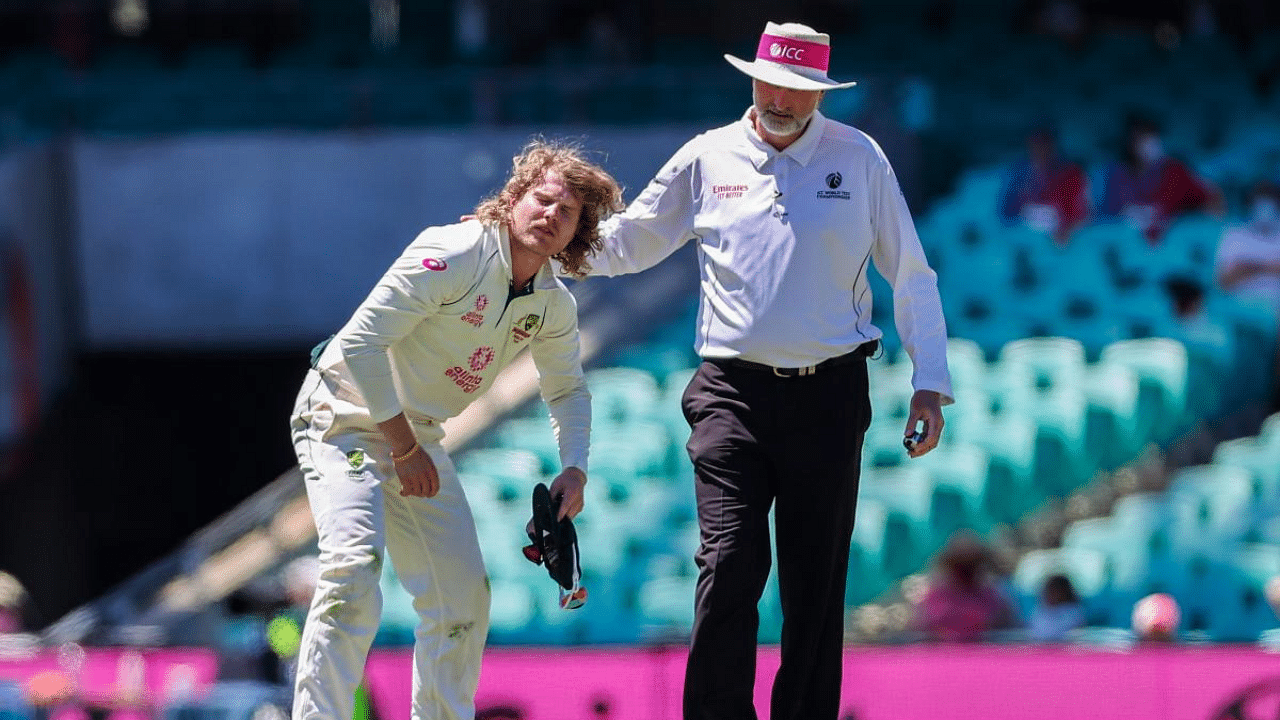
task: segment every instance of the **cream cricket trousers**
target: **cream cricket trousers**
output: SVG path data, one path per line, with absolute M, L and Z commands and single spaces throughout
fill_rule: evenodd
M 413 720 L 474 720 L 474 699 L 489 622 L 490 592 L 472 515 L 453 464 L 441 446 L 442 430 L 432 421 L 410 419 L 420 443 L 434 461 L 440 477 L 440 491 L 434 498 L 402 497 L 386 443 L 352 389 L 312 369 L 302 386 L 292 420 L 292 436 L 318 533 L 320 571 L 316 591 L 305 624 L 298 657 L 293 720 L 350 720 L 369 649 L 379 626 L 382 604 L 380 581 L 384 551 L 390 553 L 403 586 L 413 598 L 419 622 L 415 635 L 412 716 Z

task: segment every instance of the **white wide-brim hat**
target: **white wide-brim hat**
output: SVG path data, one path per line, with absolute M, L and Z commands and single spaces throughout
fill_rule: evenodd
M 827 77 L 830 45 L 829 36 L 799 23 L 778 24 L 769 21 L 759 43 L 755 59 L 752 63 L 728 54 L 723 55 L 731 65 L 751 77 L 777 86 L 800 90 L 827 90 L 853 87 L 857 82 L 837 82 Z

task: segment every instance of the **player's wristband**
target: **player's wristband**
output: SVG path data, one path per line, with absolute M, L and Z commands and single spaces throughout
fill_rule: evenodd
M 414 442 L 408 450 L 404 454 L 397 456 L 393 454 L 392 457 L 393 462 L 397 463 L 408 459 L 414 452 L 418 450 L 420 446 L 417 442 Z

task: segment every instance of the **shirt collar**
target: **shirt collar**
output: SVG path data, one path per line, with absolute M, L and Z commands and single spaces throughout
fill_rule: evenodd
M 506 223 L 499 223 L 497 227 L 498 233 L 498 243 L 499 255 L 505 271 L 505 275 L 510 285 L 514 282 L 511 257 L 509 230 Z M 551 262 L 544 262 L 532 279 L 532 286 L 536 289 L 549 289 L 555 287 L 556 279 L 551 266 Z
M 756 132 L 751 116 L 751 109 L 750 105 L 745 112 L 741 121 L 744 132 L 752 148 L 749 154 L 757 168 L 769 159 L 778 155 L 787 155 L 803 166 L 807 166 L 814 154 L 824 132 L 827 119 L 816 108 L 806 130 L 790 145 L 780 152 L 763 140 Z

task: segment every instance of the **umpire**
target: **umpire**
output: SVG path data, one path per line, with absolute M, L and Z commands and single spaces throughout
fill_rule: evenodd
M 694 465 L 701 538 L 695 617 L 684 691 L 686 720 L 752 719 L 758 607 L 771 563 L 768 513 L 774 507 L 783 627 L 781 665 L 771 694 L 773 720 L 836 720 L 841 686 L 844 592 L 865 431 L 871 419 L 866 358 L 875 352 L 882 332 L 870 322 L 872 298 L 866 275 L 868 260 L 892 283 L 896 327 L 915 368 L 907 436 L 922 425 L 923 436 L 908 454 L 916 458 L 937 446 L 943 426 L 942 405 L 952 402 L 946 358 L 946 330 L 937 289 L 891 165 L 875 141 L 855 128 L 827 119 L 816 109 L 825 91 L 854 85 L 828 79 L 829 37 L 804 25 L 768 23 L 752 63 L 726 54 L 726 60 L 753 79 L 753 103 L 739 121 L 697 136 L 676 153 L 635 201 L 601 228 L 604 250 L 591 259 L 594 274 L 613 275 L 648 269 L 692 239 L 698 243 L 702 284 L 695 350 L 704 359 L 684 394 L 683 409 L 692 431 L 687 448 Z

